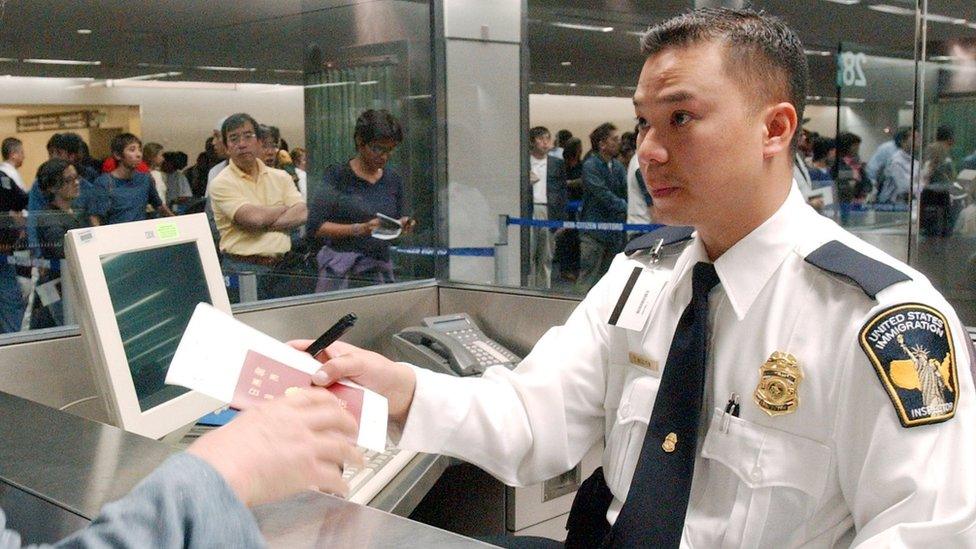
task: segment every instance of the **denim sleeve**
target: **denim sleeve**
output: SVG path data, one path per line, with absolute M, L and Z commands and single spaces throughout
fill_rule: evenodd
M 85 548 L 120 547 L 191 548 L 226 547 L 244 548 L 265 547 L 265 542 L 251 513 L 233 493 L 221 476 L 205 462 L 191 455 L 183 453 L 170 458 L 125 497 L 104 507 L 98 517 L 86 528 L 48 547 L 80 549 Z M 19 549 L 22 543 L 18 534 L 5 529 L 5 520 L 0 510 L 0 549 Z

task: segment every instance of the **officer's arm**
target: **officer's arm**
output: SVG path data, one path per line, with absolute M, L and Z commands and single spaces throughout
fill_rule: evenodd
M 954 369 L 946 361 L 946 349 L 939 349 L 939 336 L 933 333 L 903 332 L 902 340 L 890 339 L 886 345 L 863 328 L 870 323 L 885 321 L 893 313 L 883 313 L 889 308 L 879 306 L 856 328 L 858 340 L 865 333 L 865 346 L 853 340 L 834 387 L 839 397 L 834 426 L 839 479 L 844 496 L 852 513 L 857 534 L 852 546 L 906 547 L 939 546 L 941 541 L 957 546 L 976 543 L 976 401 L 970 367 L 972 359 L 964 338 L 968 337 L 948 305 L 936 306 L 948 320 Z M 925 409 L 911 362 L 891 362 L 910 359 L 908 352 L 918 353 L 924 349 L 929 352 L 928 359 L 938 361 L 942 372 L 951 372 L 944 403 Z M 953 406 L 952 417 L 946 418 L 947 402 Z M 887 333 L 881 328 L 874 335 Z

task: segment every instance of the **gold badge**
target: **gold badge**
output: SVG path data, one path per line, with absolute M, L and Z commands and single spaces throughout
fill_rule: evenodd
M 773 353 L 760 368 L 760 380 L 754 394 L 754 402 L 769 415 L 774 416 L 792 413 L 799 405 L 798 387 L 803 377 L 801 370 L 795 357 L 787 353 L 777 351 Z
M 674 452 L 676 448 L 677 442 L 677 436 L 674 432 L 670 432 L 665 438 L 662 444 L 662 448 L 665 452 L 670 453 Z

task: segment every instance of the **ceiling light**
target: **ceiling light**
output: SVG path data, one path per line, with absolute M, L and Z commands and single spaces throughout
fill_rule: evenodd
M 570 66 L 573 64 L 569 61 L 564 61 L 560 63 L 563 66 Z
M 342 81 L 340 82 L 332 82 L 317 84 L 305 85 L 304 88 L 309 89 L 320 88 L 335 87 L 347 85 L 352 85 L 356 82 L 346 81 Z
M 272 69 L 271 73 L 284 74 L 292 74 L 301 75 L 305 73 L 302 70 L 284 69 Z
M 164 72 L 160 73 L 151 74 L 136 76 L 128 77 L 120 79 L 116 79 L 116 81 L 122 81 L 120 80 L 131 81 L 156 80 L 157 79 L 178 76 L 182 74 L 181 72 Z
M 132 80 L 111 80 L 106 82 L 106 87 L 139 88 L 174 89 L 198 89 L 221 90 L 238 90 L 238 84 L 232 83 L 211 82 L 189 81 L 170 81 L 150 80 L 146 81 Z
M 635 35 L 633 36 L 643 37 L 646 33 L 646 31 L 624 31 L 628 34 Z
M 375 85 L 379 83 L 378 81 L 374 80 L 369 80 L 371 81 L 367 81 L 359 82 L 359 85 L 362 86 Z
M 929 61 L 938 62 L 950 62 L 956 59 L 952 56 L 946 55 L 935 55 L 928 58 Z
M 101 61 L 66 60 L 62 59 L 25 59 L 22 61 L 26 63 L 39 64 L 68 65 L 77 65 L 94 66 L 101 65 Z
M 854 103 L 865 103 L 867 99 L 863 98 L 847 97 L 843 97 L 841 102 Z
M 859 1 L 861 0 L 826 0 L 826 1 L 838 4 L 845 5 L 855 5 L 861 2 Z
M 915 10 L 898 6 L 894 6 L 886 4 L 877 4 L 873 5 L 869 5 L 868 9 L 885 13 L 900 15 L 904 15 L 915 16 Z
M 556 22 L 554 23 L 550 23 L 552 26 L 569 29 L 602 32 L 612 32 L 615 27 L 589 25 L 585 24 L 567 23 Z
M 966 19 L 937 14 L 930 14 L 925 15 L 925 19 L 929 21 L 937 22 L 960 25 L 964 25 L 968 23 Z
M 823 56 L 825 57 L 834 55 L 834 52 L 826 50 L 815 50 L 807 49 L 803 51 L 806 55 L 817 56 Z
M 0 58 L 0 62 L 16 62 L 17 60 L 18 59 L 10 58 Z
M 203 70 L 215 71 L 232 72 L 254 72 L 258 69 L 254 68 L 231 67 L 229 66 L 197 66 L 196 69 Z
M 77 34 L 84 35 L 88 35 L 92 34 L 92 30 L 90 29 L 81 28 L 76 30 Z

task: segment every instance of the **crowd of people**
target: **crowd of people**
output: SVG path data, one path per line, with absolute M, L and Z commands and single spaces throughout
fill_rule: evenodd
M 976 207 L 970 217 L 961 211 L 973 199 L 952 201 L 949 193 L 968 195 L 974 190 L 954 186 L 959 171 L 976 168 L 976 152 L 958 162 L 951 157 L 955 131 L 949 126 L 939 126 L 932 142 L 921 153 L 921 163 L 912 156 L 921 143 L 918 131 L 908 127 L 899 128 L 863 162 L 860 154 L 861 136 L 851 132 L 840 132 L 834 139 L 803 128 L 794 158 L 794 178 L 809 203 L 827 216 L 839 212 L 843 222 L 853 209 L 882 205 L 888 209 L 908 208 L 909 198 L 923 202 L 922 231 L 927 234 L 945 236 L 954 230 L 965 231 L 964 226 L 973 226 L 976 234 Z M 544 125 L 529 129 L 531 203 L 525 206 L 535 220 L 575 221 L 648 225 L 655 223 L 650 214 L 651 197 L 642 180 L 636 155 L 636 132 L 621 133 L 609 121 L 598 126 L 589 134 L 590 150 L 582 156 L 582 142 L 566 129 L 559 130 L 554 138 Z M 531 229 L 529 285 L 539 288 L 551 288 L 555 279 L 575 284 L 576 292 L 586 293 L 607 270 L 614 255 L 623 250 L 627 241 L 643 233 L 637 231 L 554 229 L 535 228 Z
M 18 171 L 25 159 L 24 143 L 13 136 L 2 140 L 3 163 L 0 167 L 0 270 L 0 333 L 64 325 L 61 277 L 65 233 L 74 228 L 105 225 L 193 213 L 207 213 L 225 273 L 249 272 L 256 275 L 259 299 L 395 280 L 387 239 L 371 238 L 383 215 L 395 221 L 402 233 L 411 233 L 417 222 L 404 214 L 402 176 L 386 162 L 404 137 L 399 121 L 386 110 L 368 110 L 358 118 L 354 136 L 357 154 L 346 162 L 327 167 L 323 183 L 309 198 L 307 180 L 308 151 L 299 147 L 289 150 L 277 127 L 261 124 L 244 112 L 220 119 L 192 167 L 185 152 L 167 150 L 163 144 L 143 141 L 133 133 L 121 133 L 112 138 L 109 157 L 94 160 L 82 136 L 71 132 L 53 134 L 47 144 L 48 160 L 40 166 L 32 183 L 27 185 Z

